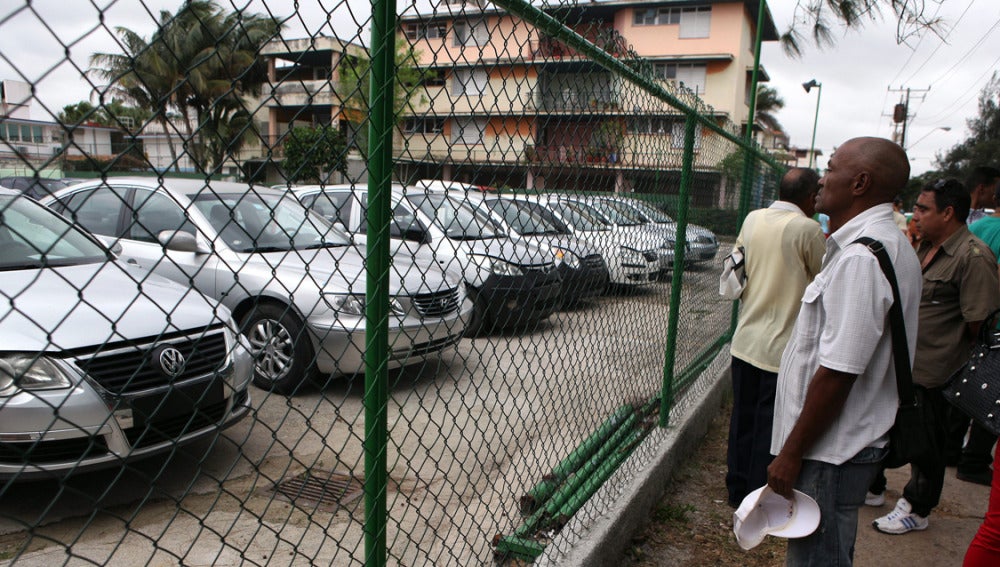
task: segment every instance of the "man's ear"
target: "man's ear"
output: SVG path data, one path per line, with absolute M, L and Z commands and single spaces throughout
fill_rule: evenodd
M 952 220 L 955 216 L 955 209 L 951 206 L 947 206 L 940 212 L 944 220 L 948 221 Z
M 853 195 L 858 196 L 864 195 L 866 193 L 871 189 L 872 177 L 870 173 L 863 171 L 855 175 L 851 189 Z

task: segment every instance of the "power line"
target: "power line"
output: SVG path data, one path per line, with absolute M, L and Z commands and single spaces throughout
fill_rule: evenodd
M 971 0 L 960 16 L 950 28 L 940 42 L 922 63 L 917 68 L 914 72 L 904 83 L 908 83 L 912 81 L 917 74 L 921 71 L 947 42 L 953 32 L 959 25 L 973 5 L 975 4 L 976 0 Z M 914 51 L 897 74 L 898 77 L 917 51 Z M 938 12 L 942 5 L 938 4 Z M 926 36 L 921 35 L 921 40 Z M 890 83 L 895 82 L 895 78 Z M 937 12 L 934 13 L 936 18 Z
M 982 44 L 1000 25 L 1000 19 L 998 19 L 976 43 L 951 66 L 950 68 L 937 78 L 930 82 L 931 87 L 932 86 L 959 67 L 958 66 L 966 62 L 966 60 L 975 50 L 979 48 Z

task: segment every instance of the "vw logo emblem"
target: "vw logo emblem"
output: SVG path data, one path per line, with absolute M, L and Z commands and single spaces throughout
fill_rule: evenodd
M 162 348 L 159 352 L 157 359 L 162 373 L 168 377 L 175 378 L 180 375 L 186 362 L 183 354 L 177 349 L 170 346 Z

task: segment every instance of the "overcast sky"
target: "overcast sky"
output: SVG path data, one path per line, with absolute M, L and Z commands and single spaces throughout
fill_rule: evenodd
M 787 58 L 776 43 L 764 44 L 762 63 L 787 106 L 777 114 L 795 146 L 809 148 L 818 92 L 805 93 L 800 84 L 814 78 L 822 84 L 816 144 L 825 155 L 818 161 L 821 167 L 835 146 L 848 138 L 860 135 L 892 136 L 892 124 L 888 116 L 901 95 L 888 89 L 911 88 L 911 121 L 906 139 L 915 175 L 930 168 L 934 154 L 959 142 L 967 136 L 966 120 L 976 114 L 978 94 L 1000 62 L 1000 51 L 995 49 L 1000 32 L 1000 3 L 993 0 L 927 0 L 933 12 L 946 21 L 940 38 L 930 33 L 897 46 L 895 19 L 869 23 L 861 31 L 836 32 L 837 46 L 824 49 L 809 45 L 801 59 Z M 160 8 L 176 12 L 180 0 L 93 0 L 93 4 L 76 0 L 34 0 L 28 8 L 23 0 L 0 1 L 0 77 L 34 82 L 39 101 L 55 114 L 65 105 L 89 98 L 92 88 L 80 78 L 80 70 L 87 67 L 90 53 L 119 51 L 113 40 L 114 26 L 127 26 L 147 38 Z M 302 37 L 309 33 L 337 33 L 346 39 L 358 33 L 360 22 L 367 18 L 368 1 L 352 0 L 356 21 L 341 3 L 299 0 L 301 17 L 287 23 L 287 37 Z M 787 28 L 791 20 L 795 0 L 774 0 L 769 4 L 779 30 Z M 249 2 L 252 11 L 266 12 L 269 5 L 276 16 L 285 17 L 293 4 L 287 0 L 265 2 L 254 0 Z M 335 14 L 333 27 L 326 27 L 323 6 Z M 33 119 L 49 120 L 43 108 L 34 109 Z M 233 0 L 238 6 L 247 4 L 247 0 Z M 220 0 L 220 4 L 230 6 L 230 0 Z M 105 24 L 98 22 L 102 11 Z

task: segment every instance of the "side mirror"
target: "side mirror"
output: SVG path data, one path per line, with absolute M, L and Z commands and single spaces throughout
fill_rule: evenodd
M 110 246 L 110 250 L 112 254 L 116 259 L 121 257 L 123 250 L 121 243 L 116 241 Z
M 177 231 L 167 230 L 161 231 L 158 235 L 158 240 L 166 249 L 181 252 L 187 252 L 202 253 L 206 252 L 200 248 L 196 236 L 192 233 L 184 231 Z

